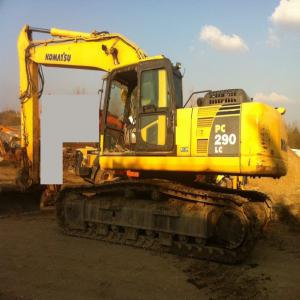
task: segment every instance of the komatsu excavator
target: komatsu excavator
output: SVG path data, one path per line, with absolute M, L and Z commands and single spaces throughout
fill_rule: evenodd
M 100 128 L 99 151 L 95 152 L 90 169 L 83 169 L 83 176 L 94 177 L 98 170 L 111 170 L 116 174 L 114 179 L 90 186 L 66 186 L 58 193 L 56 201 L 58 224 L 66 234 L 150 249 L 155 249 L 198 258 L 236 264 L 244 259 L 252 248 L 255 241 L 271 217 L 271 202 L 266 195 L 253 191 L 241 191 L 213 186 L 197 181 L 197 177 L 206 174 L 221 174 L 237 176 L 264 176 L 278 178 L 285 175 L 287 170 L 287 137 L 282 117 L 283 109 L 276 109 L 266 104 L 252 101 L 242 89 L 234 89 L 215 91 L 202 91 L 205 97 L 199 98 L 197 107 L 184 107 L 182 93 L 182 77 L 179 64 L 174 65 L 163 55 L 150 57 L 136 45 L 120 34 L 101 32 L 84 33 L 53 28 L 49 30 L 25 26 L 19 35 L 18 46 L 20 65 L 20 94 L 22 118 L 21 145 L 24 152 L 19 180 L 27 188 L 22 193 L 29 193 L 40 186 L 40 138 L 39 101 L 43 87 L 43 78 L 41 66 L 67 68 L 92 69 L 107 72 L 103 111 Z M 34 40 L 32 36 L 34 32 L 50 34 L 51 38 L 44 40 Z

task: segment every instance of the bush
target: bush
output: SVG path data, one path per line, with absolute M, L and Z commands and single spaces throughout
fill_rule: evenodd
M 300 149 L 300 133 L 299 128 L 296 123 L 292 123 L 294 124 L 289 124 L 287 125 L 288 143 L 290 148 L 293 148 Z

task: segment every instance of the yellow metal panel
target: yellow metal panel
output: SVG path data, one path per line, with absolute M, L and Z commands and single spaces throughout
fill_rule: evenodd
M 37 63 L 47 65 L 62 67 L 74 67 L 84 69 L 96 69 L 106 71 L 111 71 L 118 68 L 134 64 L 141 61 L 145 61 L 164 58 L 161 56 L 157 56 L 140 59 L 137 52 L 126 44 L 119 42 L 118 37 L 103 41 L 82 41 L 80 40 L 76 42 L 72 41 L 67 41 L 63 43 L 47 43 L 31 48 L 30 53 L 30 59 Z M 114 60 L 113 56 L 106 53 L 102 50 L 102 46 L 106 46 L 109 49 L 113 48 L 117 49 L 118 55 L 118 62 Z
M 29 45 L 30 42 L 27 35 L 27 25 L 21 31 L 19 36 L 18 43 L 19 68 L 20 76 L 20 98 L 22 99 L 21 110 L 21 146 L 26 148 L 26 152 L 31 165 L 30 172 L 30 176 L 34 183 L 38 183 L 40 177 L 39 173 L 40 169 L 40 120 L 39 113 L 38 90 L 38 77 L 37 64 L 29 60 L 26 68 L 26 49 Z M 28 89 L 28 80 L 27 69 L 31 76 L 31 94 L 26 97 L 29 91 Z
M 59 37 L 60 39 L 64 38 L 68 39 L 72 38 L 75 42 L 79 40 L 92 41 L 92 40 L 100 42 L 108 40 L 116 39 L 114 46 L 118 43 L 124 45 L 122 46 L 126 46 L 128 51 L 130 50 L 129 48 L 137 53 L 138 57 L 142 59 L 147 57 L 147 54 L 137 45 L 124 36 L 118 33 L 111 33 L 103 32 L 101 33 L 96 31 L 89 33 L 62 29 L 56 28 L 51 28 L 50 30 L 50 34 L 54 37 Z M 46 41 L 49 42 L 53 42 L 50 40 Z M 110 49 L 107 50 L 110 51 Z
M 280 113 L 270 106 L 262 103 L 254 102 L 249 103 L 243 103 L 241 106 L 241 166 L 242 172 L 247 173 L 256 168 L 256 174 L 278 174 L 277 176 L 285 175 L 287 167 L 287 139 L 285 126 Z
M 104 151 L 104 136 L 102 133 L 100 136 L 100 155 L 103 155 Z
M 162 69 L 158 71 L 158 82 L 159 86 L 158 87 L 159 91 L 158 96 L 159 96 L 158 101 L 158 106 L 161 107 L 166 107 L 167 105 L 167 77 L 166 70 L 164 69 Z
M 197 120 L 197 124 L 196 135 L 197 139 L 208 139 L 210 134 L 212 123 L 213 125 L 214 118 L 212 117 L 208 117 L 210 118 L 198 118 Z
M 109 71 L 119 66 L 136 63 L 144 59 L 148 60 L 147 54 L 134 43 L 122 35 L 117 33 L 102 33 L 94 32 L 90 33 L 67 30 L 55 28 L 51 28 L 50 33 L 54 38 L 46 40 L 36 40 L 31 43 L 30 58 L 37 63 L 54 65 L 67 67 L 90 68 Z M 27 36 L 28 25 L 23 31 Z
M 198 107 L 194 109 L 197 110 L 197 116 L 200 118 L 214 117 L 219 109 L 220 107 L 220 105 L 216 106 L 212 106 Z
M 162 156 L 100 156 L 100 162 L 101 168 L 106 169 L 119 169 L 142 170 L 167 171 L 181 171 L 204 172 L 213 172 L 218 174 L 223 173 L 240 174 L 239 157 L 184 157 Z
M 166 139 L 166 115 L 159 115 L 158 118 L 158 145 L 165 145 Z
M 50 44 L 31 48 L 31 59 L 37 63 L 54 66 L 67 67 L 88 68 L 109 71 L 115 66 L 117 65 L 112 55 L 108 55 L 100 48 L 104 44 L 108 49 L 114 46 L 115 40 L 110 40 L 101 43 L 98 41 L 89 41 L 91 42 L 81 41 L 69 43 Z M 127 51 L 127 48 L 120 44 L 118 50 L 118 60 L 126 64 L 139 61 L 137 54 L 133 51 Z
M 177 149 L 177 156 L 190 156 L 191 154 L 191 124 L 192 112 L 192 108 L 186 108 L 182 109 L 177 109 L 176 112 L 176 133 L 175 133 Z
M 78 37 L 85 38 L 90 38 L 94 36 L 93 33 L 80 32 L 76 31 L 65 30 L 65 29 L 52 28 L 50 29 L 50 33 L 52 36 L 65 37 L 69 37 L 80 38 Z
M 193 108 L 192 119 L 192 125 L 191 130 L 192 128 L 191 139 L 191 150 L 192 156 L 208 156 L 208 147 L 210 134 L 213 122 L 215 118 L 216 114 L 220 107 L 220 105 L 216 106 L 197 107 Z
M 162 55 L 155 55 L 157 56 L 145 57 L 147 58 L 140 59 L 139 63 L 140 62 L 143 62 L 148 61 L 164 59 L 165 57 Z M 119 68 L 129 66 L 137 64 L 135 63 L 137 62 L 132 62 L 124 63 L 126 62 L 121 62 L 120 64 L 121 65 L 113 66 L 111 70 L 115 70 Z

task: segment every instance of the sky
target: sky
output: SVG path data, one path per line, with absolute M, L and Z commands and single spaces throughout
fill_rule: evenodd
M 210 89 L 243 88 L 250 97 L 277 107 L 282 105 L 287 109 L 286 118 L 288 122 L 300 121 L 300 86 L 299 82 L 300 68 L 300 0 L 257 0 L 247 1 L 236 0 L 184 1 L 175 0 L 131 1 L 106 1 L 98 0 L 92 1 L 74 0 L 70 1 L 46 0 L 0 0 L 0 28 L 1 32 L 0 53 L 1 60 L 0 75 L 0 109 L 18 109 L 19 76 L 18 72 L 17 39 L 20 29 L 26 24 L 35 27 L 49 28 L 53 27 L 88 32 L 95 30 L 121 33 L 136 43 L 150 55 L 163 54 L 175 62 L 181 62 L 184 74 L 183 83 L 185 100 L 192 91 Z M 84 89 L 87 94 L 96 95 L 101 85 L 102 72 L 67 69 L 45 68 L 45 94 L 72 94 L 77 89 Z

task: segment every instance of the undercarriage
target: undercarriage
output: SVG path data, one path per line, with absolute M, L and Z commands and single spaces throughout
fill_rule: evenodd
M 231 264 L 239 263 L 248 255 L 265 226 L 271 218 L 271 200 L 265 195 L 258 192 L 233 190 L 199 183 L 183 184 L 163 179 L 136 179 L 134 180 L 117 180 L 103 183 L 92 187 L 82 186 L 65 186 L 59 193 L 56 201 L 58 222 L 63 232 L 70 235 L 132 246 L 146 249 L 172 253 L 185 256 Z

